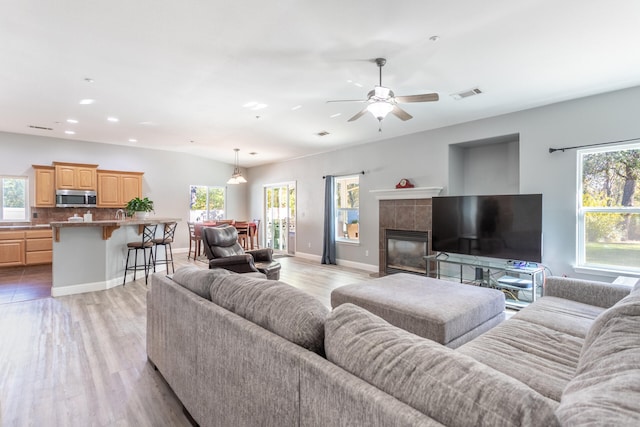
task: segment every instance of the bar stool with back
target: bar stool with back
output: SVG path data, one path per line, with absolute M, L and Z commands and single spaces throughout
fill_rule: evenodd
M 155 264 L 153 260 L 153 249 L 154 245 L 153 241 L 154 240 L 157 227 L 157 223 L 152 225 L 145 225 L 142 231 L 141 240 L 127 243 L 128 250 L 127 255 L 123 283 L 123 287 L 126 283 L 127 271 L 134 271 L 134 282 L 136 279 L 136 271 L 144 269 L 145 273 L 145 284 L 148 284 L 148 277 L 150 269 L 153 267 L 155 273 Z M 143 265 L 138 265 L 138 251 L 141 250 L 143 254 Z M 129 259 L 131 251 L 135 251 L 134 256 L 134 266 L 129 266 Z M 147 250 L 149 250 L 149 257 L 147 262 Z
M 162 263 L 163 261 L 165 264 L 167 273 L 169 273 L 168 263 L 171 262 L 172 268 L 173 273 L 175 273 L 175 268 L 172 251 L 171 243 L 173 242 L 176 229 L 177 225 L 177 222 L 173 222 L 171 223 L 165 223 L 164 225 L 163 236 L 160 238 L 154 238 L 153 242 L 155 250 L 153 259 L 154 265 L 154 271 L 155 273 L 155 268 L 158 262 Z M 163 245 L 165 257 L 164 260 L 158 260 L 158 247 Z

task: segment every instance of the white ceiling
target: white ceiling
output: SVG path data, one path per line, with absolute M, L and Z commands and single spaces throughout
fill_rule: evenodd
M 240 165 L 248 167 L 374 141 L 640 84 L 640 1 L 566 0 L 463 0 L 446 2 L 431 0 L 306 1 L 108 0 L 0 0 L 0 130 L 11 132 L 187 152 L 233 163 L 235 147 L 240 148 Z M 364 99 L 379 79 L 373 58 L 386 57 L 382 83 L 399 95 L 439 92 L 439 102 L 400 105 L 415 118 L 404 123 L 390 114 L 383 122 L 380 134 L 376 119 L 369 114 L 352 123 L 346 121 L 364 106 L 358 103 L 326 103 L 336 99 Z M 456 101 L 449 95 L 479 86 L 484 94 Z M 258 112 L 242 106 L 251 101 L 269 105 Z M 85 97 L 96 100 L 93 105 L 78 105 Z M 107 122 L 109 116 L 118 117 L 119 123 Z M 41 126 L 52 130 L 33 129 L 28 126 Z

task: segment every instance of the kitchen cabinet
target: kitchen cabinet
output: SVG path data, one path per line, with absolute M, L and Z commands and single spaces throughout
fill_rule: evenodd
M 55 168 L 52 166 L 47 166 L 33 165 L 35 173 L 35 207 L 55 207 L 56 202 L 55 197 Z
M 26 265 L 44 264 L 48 264 L 52 262 L 52 229 L 47 229 L 45 230 L 27 230 L 25 233 L 25 261 Z
M 25 265 L 25 242 L 24 238 L 25 234 L 24 231 L 0 231 L 0 267 L 16 266 Z
M 55 172 L 55 185 L 56 189 L 89 190 L 96 191 L 97 185 L 97 165 L 56 162 L 54 162 Z
M 97 170 L 97 177 L 98 188 L 97 193 L 97 207 L 108 208 L 124 208 L 128 201 L 136 197 L 142 197 L 142 184 L 143 172 L 137 172 L 115 171 L 109 170 Z

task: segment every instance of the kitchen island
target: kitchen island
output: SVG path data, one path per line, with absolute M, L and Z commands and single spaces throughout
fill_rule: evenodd
M 53 257 L 51 294 L 53 297 L 108 289 L 122 284 L 125 272 L 125 265 L 127 253 L 127 243 L 141 240 L 141 230 L 145 225 L 158 224 L 157 237 L 161 237 L 163 232 L 163 224 L 182 221 L 178 218 L 151 217 L 146 219 L 106 220 L 90 221 L 86 222 L 62 221 L 49 223 L 53 230 Z M 133 281 L 133 274 L 128 274 L 127 281 Z M 164 269 L 165 265 L 158 265 L 157 271 Z

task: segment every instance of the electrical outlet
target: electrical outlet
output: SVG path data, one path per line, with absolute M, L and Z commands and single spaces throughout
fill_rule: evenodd
M 369 257 L 367 256 L 369 256 L 369 251 L 367 250 L 365 250 L 365 256 Z

